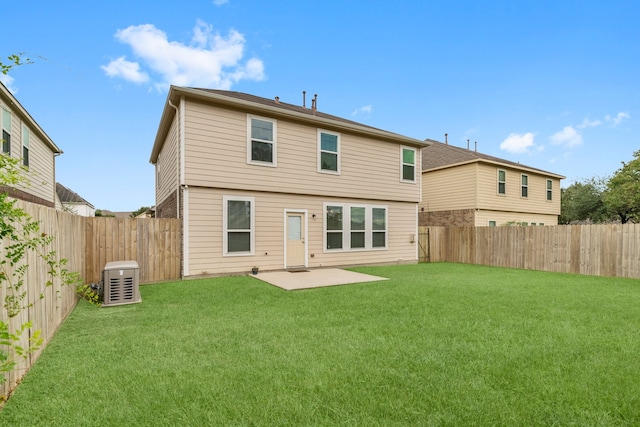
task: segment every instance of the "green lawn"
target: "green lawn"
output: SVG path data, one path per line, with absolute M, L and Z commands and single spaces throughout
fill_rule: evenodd
M 443 263 L 355 269 L 365 273 L 389 277 L 389 281 L 288 292 L 249 277 L 231 277 L 142 286 L 142 304 L 105 308 L 80 303 L 0 413 L 0 425 L 24 426 L 43 425 L 121 426 L 125 425 L 196 426 L 215 425 L 294 426 L 359 425 L 363 426 L 464 425 L 574 425 L 579 426 L 640 425 L 640 282 L 636 280 L 591 277 Z

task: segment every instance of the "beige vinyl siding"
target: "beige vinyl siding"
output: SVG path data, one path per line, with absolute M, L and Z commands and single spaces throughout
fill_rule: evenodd
M 477 208 L 484 210 L 490 210 L 514 212 L 527 212 L 537 214 L 560 215 L 560 180 L 552 177 L 554 193 L 552 202 L 546 199 L 546 183 L 548 176 L 533 173 L 529 171 L 491 165 L 483 163 L 478 163 L 478 203 Z M 506 195 L 499 195 L 497 190 L 498 178 L 498 169 L 506 170 Z M 521 197 L 521 178 L 522 174 L 528 175 L 528 198 Z
M 230 273 L 248 273 L 255 265 L 262 271 L 284 269 L 284 209 L 307 210 L 308 238 L 308 268 L 320 267 L 404 262 L 409 263 L 416 262 L 416 243 L 410 243 L 410 236 L 416 233 L 416 203 L 390 202 L 382 203 L 378 200 L 359 200 L 355 202 L 351 199 L 302 195 L 285 195 L 272 193 L 190 187 L 188 225 L 189 241 L 188 276 Z M 382 205 L 387 205 L 387 238 L 388 246 L 386 250 L 324 252 L 323 207 L 324 202 L 332 203 L 356 203 Z M 254 255 L 244 256 L 223 256 L 223 226 L 222 222 L 223 196 L 255 197 L 255 242 Z
M 456 167 L 427 172 L 422 173 L 422 200 L 419 206 L 426 211 L 436 211 L 466 209 L 470 209 L 475 208 L 476 198 L 476 176 L 477 164 L 469 164 Z
M 539 226 L 542 222 L 545 225 L 558 225 L 558 215 L 548 214 L 550 215 L 521 212 L 512 212 L 498 211 L 480 210 L 475 213 L 475 226 L 488 226 L 490 221 L 496 221 L 496 226 L 501 226 L 507 223 L 518 222 L 525 222 L 530 225 L 532 222 Z
M 277 168 L 247 164 L 247 114 L 243 112 L 187 101 L 185 118 L 185 184 L 192 186 L 211 187 L 318 195 L 379 200 L 420 201 L 420 181 L 413 184 L 400 183 L 400 145 L 393 143 L 352 135 L 340 129 L 325 129 L 341 133 L 341 175 L 335 175 L 317 172 L 317 128 L 277 118 L 276 148 L 277 152 Z M 415 168 L 420 171 L 419 159 Z
M 177 120 L 175 116 L 171 125 L 164 144 L 159 154 L 156 168 L 159 168 L 159 183 L 156 175 L 156 204 L 158 205 L 173 193 L 179 186 L 178 178 L 179 174 L 178 159 L 178 152 Z
M 26 173 L 30 185 L 18 185 L 16 187 L 28 193 L 52 203 L 55 203 L 55 161 L 54 154 L 33 129 L 29 126 L 29 167 Z M 17 116 L 17 114 L 12 114 L 11 151 L 12 157 L 22 159 L 22 140 L 23 124 Z

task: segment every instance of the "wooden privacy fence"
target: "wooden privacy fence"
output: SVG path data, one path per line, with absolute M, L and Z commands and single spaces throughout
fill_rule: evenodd
M 78 273 L 85 283 L 95 283 L 99 281 L 102 270 L 107 262 L 121 260 L 136 260 L 140 266 L 140 283 L 146 283 L 180 279 L 181 245 L 181 219 L 86 218 L 39 205 L 17 200 L 17 206 L 23 209 L 34 219 L 40 221 L 40 231 L 56 237 L 47 251 L 55 250 L 59 257 L 68 259 L 67 269 Z M 49 280 L 47 264 L 31 252 L 26 259 L 28 266 L 24 289 L 27 293 L 25 301 L 32 306 L 24 310 L 16 317 L 9 319 L 4 308 L 0 308 L 0 320 L 8 321 L 12 331 L 30 320 L 33 325 L 31 331 L 40 330 L 44 342 L 43 349 L 78 301 L 73 288 L 60 286 L 60 281 L 54 277 L 53 286 L 46 288 L 45 283 Z M 5 374 L 7 381 L 0 385 L 0 397 L 5 396 L 13 389 L 40 354 L 41 350 L 25 360 L 21 360 L 12 372 Z M 0 298 L 3 304 L 7 288 L 0 285 Z M 7 243 L 0 241 L 0 254 L 4 255 L 3 248 Z M 27 346 L 28 335 L 24 334 L 22 346 Z
M 181 223 L 180 219 L 114 218 L 85 218 L 86 226 L 86 261 L 84 267 L 84 277 L 86 282 L 93 283 L 100 281 L 101 272 L 107 262 L 123 260 L 133 260 L 138 262 L 141 283 L 147 283 L 171 280 L 176 280 L 180 278 L 181 247 Z
M 419 227 L 420 262 L 437 262 L 444 261 L 527 269 L 603 276 L 640 278 L 640 224 L 614 224 L 612 225 L 577 225 L 513 227 Z
M 5 308 L 0 308 L 0 318 L 9 325 L 9 331 L 15 331 L 26 322 L 32 322 L 32 328 L 28 333 L 24 332 L 20 345 L 27 348 L 29 335 L 35 330 L 40 330 L 45 344 L 38 352 L 30 355 L 27 360 L 20 359 L 13 371 L 4 374 L 6 381 L 0 385 L 0 396 L 6 396 L 16 385 L 35 361 L 48 341 L 52 338 L 60 325 L 75 306 L 77 299 L 73 288 L 61 286 L 59 278 L 51 278 L 48 273 L 48 264 L 35 254 L 29 251 L 25 259 L 28 266 L 22 291 L 27 292 L 23 301 L 25 306 L 32 305 L 22 310 L 16 317 L 8 318 Z M 40 231 L 57 238 L 43 251 L 55 251 L 60 257 L 68 260 L 66 268 L 72 271 L 82 271 L 84 264 L 84 247 L 83 218 L 35 204 L 19 201 L 17 205 L 29 214 L 32 218 L 40 221 Z M 0 297 L 3 305 L 7 294 L 6 283 L 0 283 Z M 0 241 L 0 254 L 4 260 L 4 249 L 9 241 Z M 46 287 L 47 280 L 52 280 L 53 286 Z M 12 274 L 6 263 L 7 274 Z

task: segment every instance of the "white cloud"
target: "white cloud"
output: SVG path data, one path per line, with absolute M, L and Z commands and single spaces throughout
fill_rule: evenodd
M 228 0 L 213 0 L 213 4 L 217 6 L 220 6 L 225 4 L 228 3 Z
M 123 57 L 119 57 L 105 66 L 101 66 L 101 67 L 109 77 L 119 77 L 134 83 L 144 83 L 149 80 L 149 76 L 140 70 L 140 65 L 137 63 L 128 61 Z
M 7 88 L 11 93 L 15 95 L 18 92 L 17 88 L 13 86 L 14 80 L 14 78 L 8 75 L 7 75 L 0 73 L 0 82 L 2 82 Z
M 529 152 L 529 149 L 535 146 L 534 142 L 535 134 L 530 132 L 523 134 L 512 133 L 500 144 L 500 149 L 507 151 L 511 153 L 525 153 Z
M 626 112 L 620 112 L 614 117 L 609 116 L 611 115 L 606 115 L 605 118 L 607 122 L 612 122 L 614 127 L 619 125 L 624 119 L 629 119 L 630 115 Z
M 595 120 L 591 121 L 585 118 L 581 124 L 575 127 L 580 129 L 596 127 L 602 125 L 602 122 L 599 120 Z
M 115 33 L 116 39 L 130 46 L 139 63 L 127 61 L 122 57 L 117 60 L 126 65 L 135 64 L 146 67 L 152 72 L 160 76 L 160 82 L 156 83 L 157 89 L 163 89 L 172 84 L 183 86 L 198 86 L 222 89 L 227 89 L 240 80 L 252 80 L 259 81 L 265 79 L 263 62 L 255 57 L 242 64 L 245 41 L 243 35 L 235 30 L 230 30 L 226 37 L 212 31 L 214 27 L 198 19 L 193 30 L 193 36 L 189 45 L 174 41 L 169 41 L 165 33 L 151 24 L 130 26 Z M 138 73 L 125 74 L 121 72 L 114 75 L 131 81 L 146 74 L 138 68 Z M 112 65 L 113 62 L 102 68 L 108 73 L 107 68 Z M 114 66 L 113 70 L 120 70 Z
M 581 145 L 583 142 L 583 138 L 581 134 L 572 126 L 567 126 L 560 131 L 551 136 L 551 140 L 554 144 L 561 145 L 565 146 L 569 148 L 575 147 Z
M 363 106 L 359 108 L 358 108 L 352 112 L 352 116 L 363 115 L 367 115 L 371 113 L 373 109 L 371 104 Z

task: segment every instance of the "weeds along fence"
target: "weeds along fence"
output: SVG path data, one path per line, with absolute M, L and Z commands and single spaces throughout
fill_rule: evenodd
M 487 227 L 420 227 L 419 234 L 420 262 L 454 262 L 577 274 L 617 277 L 640 278 L 640 224 L 615 224 L 611 225 L 586 225 Z
M 16 205 L 24 210 L 34 219 L 40 221 L 40 231 L 55 237 L 47 251 L 55 251 L 60 257 L 68 260 L 67 269 L 78 273 L 85 283 L 98 283 L 102 270 L 107 262 L 122 260 L 134 260 L 138 262 L 141 283 L 180 279 L 180 261 L 181 221 L 177 219 L 87 218 L 19 200 Z M 53 278 L 53 286 L 46 288 L 45 283 L 50 280 L 47 264 L 33 253 L 29 253 L 26 260 L 28 265 L 24 290 L 26 294 L 25 304 L 31 305 L 9 320 L 4 306 L 0 308 L 0 320 L 8 321 L 12 331 L 29 320 L 33 324 L 32 331 L 40 330 L 44 343 L 41 350 L 29 356 L 28 360 L 21 360 L 12 372 L 5 374 L 7 381 L 0 385 L 0 399 L 12 390 L 39 356 L 42 350 L 78 302 L 73 288 L 61 286 L 59 280 Z M 0 286 L 0 298 L 3 303 L 7 291 L 5 286 Z M 9 243 L 0 241 L 0 255 L 4 255 L 4 248 Z M 29 336 L 25 333 L 21 345 L 26 347 Z

